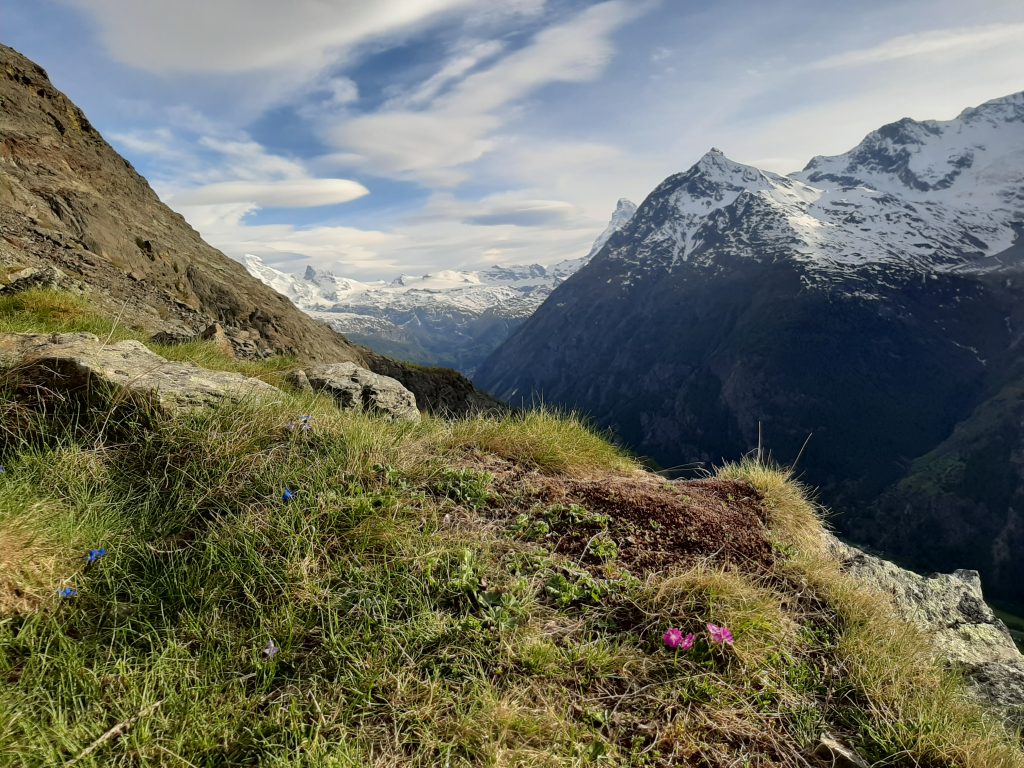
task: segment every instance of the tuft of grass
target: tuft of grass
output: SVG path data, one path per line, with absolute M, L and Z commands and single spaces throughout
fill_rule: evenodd
M 780 467 L 763 461 L 754 456 L 748 456 L 735 463 L 726 464 L 715 473 L 719 479 L 745 481 L 757 491 L 770 518 L 772 531 L 784 545 L 800 551 L 816 551 L 822 544 L 823 525 L 821 512 L 814 502 L 808 489 L 797 480 L 792 469 Z
M 577 475 L 604 470 L 632 471 L 638 468 L 637 463 L 587 424 L 584 418 L 576 413 L 562 413 L 548 409 L 538 409 L 505 416 L 485 416 L 455 422 L 451 425 L 449 442 L 453 447 L 472 448 L 552 474 Z
M 763 667 L 770 655 L 778 649 L 791 644 L 794 625 L 786 619 L 781 607 L 783 597 L 767 583 L 735 570 L 721 567 L 702 560 L 685 570 L 659 581 L 650 598 L 650 604 L 664 620 L 665 625 L 681 625 L 684 632 L 703 633 L 705 622 L 730 627 L 737 640 L 735 655 L 752 670 Z
M 0 333 L 70 333 L 83 332 L 92 333 L 102 338 L 110 337 L 114 340 L 134 338 L 128 329 L 118 325 L 114 320 L 98 313 L 92 308 L 86 298 L 66 293 L 42 289 L 34 289 L 0 298 Z

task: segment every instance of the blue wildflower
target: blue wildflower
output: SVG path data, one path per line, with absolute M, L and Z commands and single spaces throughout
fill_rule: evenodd
M 0 474 L 4 474 L 6 470 L 5 469 L 4 465 L 0 464 Z
M 101 547 L 97 549 L 91 549 L 86 557 L 87 564 L 92 564 L 107 554 L 106 549 Z
M 273 659 L 281 649 L 275 644 L 273 639 L 271 638 L 268 643 L 266 647 L 263 651 L 264 656 L 268 659 Z
M 295 497 L 295 493 L 286 487 L 282 495 L 282 500 L 286 503 L 290 503 Z
M 58 592 L 59 596 L 66 599 L 74 597 L 78 595 L 78 591 L 71 587 L 65 587 Z

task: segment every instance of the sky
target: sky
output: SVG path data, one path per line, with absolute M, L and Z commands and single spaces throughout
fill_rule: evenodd
M 279 269 L 300 273 L 309 264 L 362 280 L 502 264 L 551 263 L 584 255 L 622 196 L 639 203 L 664 177 L 689 168 L 713 145 L 735 160 L 784 174 L 801 169 L 813 155 L 844 153 L 874 128 L 904 117 L 948 120 L 967 107 L 1024 89 L 1024 3 L 1015 0 L 602 0 L 5 0 L 0 16 L 0 39 L 46 68 L 55 85 L 79 105 L 109 141 L 208 241 L 237 259 L 250 252 Z

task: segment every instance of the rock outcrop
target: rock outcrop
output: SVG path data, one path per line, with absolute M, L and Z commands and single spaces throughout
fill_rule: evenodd
M 8 296 L 36 289 L 56 290 L 80 295 L 86 292 L 85 286 L 70 277 L 60 270 L 52 266 L 47 266 L 39 268 L 31 267 L 15 271 L 0 280 L 0 296 Z
M 80 333 L 55 335 L 35 334 L 0 334 L 0 384 L 18 391 L 24 396 L 42 400 L 79 398 L 100 405 L 128 403 L 167 412 L 175 409 L 208 407 L 225 402 L 240 402 L 247 398 L 273 396 L 280 391 L 263 381 L 235 373 L 209 370 L 192 364 L 169 361 L 155 354 L 138 341 L 122 341 L 106 345 L 95 334 Z
M 313 390 L 330 395 L 343 410 L 356 410 L 385 415 L 397 420 L 420 421 L 415 396 L 399 382 L 392 378 L 374 373 L 350 362 L 314 366 L 305 372 L 299 371 L 294 374 L 293 380 L 300 383 L 303 377 Z
M 950 574 L 920 575 L 846 544 L 830 536 L 828 542 L 829 551 L 839 562 L 843 570 L 888 597 L 902 617 L 921 629 L 931 639 L 942 656 L 962 671 L 979 698 L 1019 727 L 1024 726 L 1024 657 L 1017 648 L 1007 628 L 984 601 L 979 573 L 971 570 L 957 570 Z

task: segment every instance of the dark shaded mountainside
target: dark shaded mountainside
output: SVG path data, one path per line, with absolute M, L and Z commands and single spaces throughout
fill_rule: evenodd
M 690 170 L 668 178 L 644 202 L 631 222 L 586 267 L 559 287 L 533 317 L 484 364 L 474 381 L 515 404 L 536 399 L 587 411 L 632 447 L 666 467 L 734 458 L 756 447 L 760 431 L 778 460 L 793 462 L 809 435 L 813 435 L 800 463 L 804 476 L 836 511 L 835 525 L 847 536 L 924 569 L 977 568 L 990 595 L 1024 604 L 1024 357 L 1020 348 L 1024 309 L 1024 93 L 986 103 L 947 122 L 903 120 L 876 131 L 845 156 L 814 158 L 803 172 L 784 177 L 739 164 L 713 149 Z
M 294 355 L 301 362 L 351 361 L 398 379 L 417 395 L 418 403 L 430 410 L 461 412 L 493 403 L 456 372 L 407 366 L 363 349 L 300 311 L 288 300 L 249 275 L 243 266 L 204 242 L 181 216 L 164 205 L 146 182 L 96 131 L 81 110 L 51 84 L 44 70 L 9 47 L 0 45 L 0 283 L 25 268 L 55 267 L 89 288 L 90 302 L 130 327 L 172 338 L 192 338 L 218 322 L 238 356 Z

